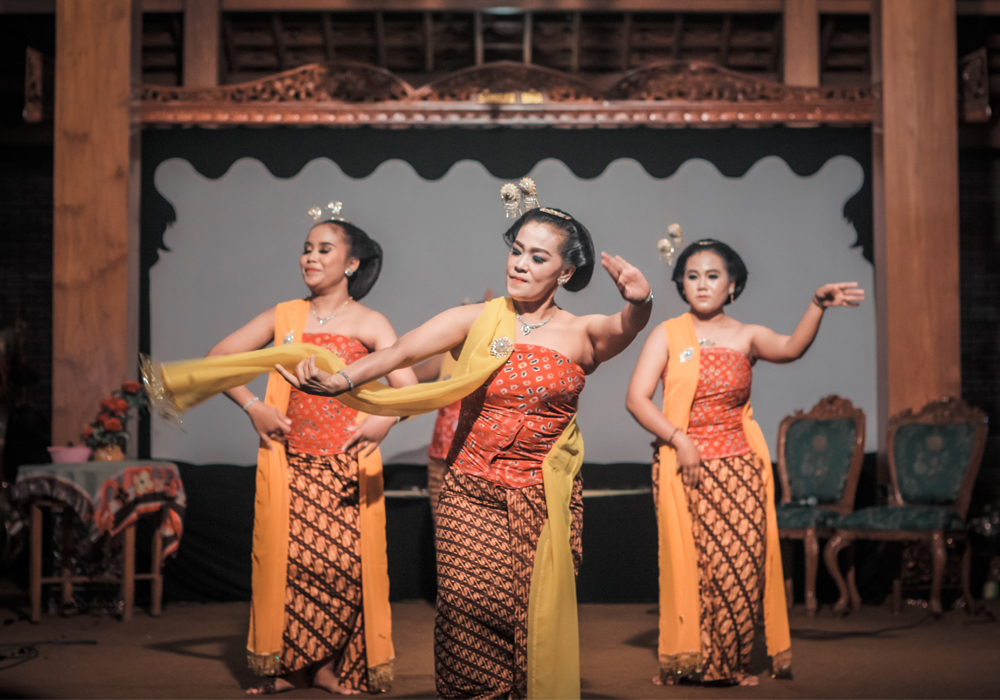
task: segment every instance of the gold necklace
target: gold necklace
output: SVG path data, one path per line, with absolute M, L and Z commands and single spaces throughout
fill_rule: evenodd
M 310 309 L 312 314 L 317 320 L 319 325 L 322 326 L 336 317 L 340 310 L 341 310 L 353 299 L 348 296 L 348 299 L 329 316 L 322 318 L 319 316 L 312 304 L 310 300 Z
M 522 335 L 526 336 L 530 334 L 530 332 L 547 324 L 552 319 L 559 309 L 559 307 L 555 305 L 555 309 L 549 317 L 538 323 L 530 324 L 521 317 L 519 313 L 515 313 L 516 318 L 521 324 L 521 329 Z

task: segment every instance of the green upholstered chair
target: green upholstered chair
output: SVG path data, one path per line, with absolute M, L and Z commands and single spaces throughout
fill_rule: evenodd
M 924 541 L 930 546 L 933 564 L 930 598 L 930 608 L 934 614 L 942 614 L 940 595 L 947 554 L 946 538 L 965 540 L 966 545 L 962 563 L 962 586 L 967 605 L 972 606 L 969 584 L 970 551 L 968 547 L 966 518 L 976 478 L 984 452 L 988 430 L 986 414 L 958 400 L 947 398 L 929 403 L 918 413 L 908 410 L 890 418 L 886 446 L 891 483 L 888 505 L 860 509 L 839 519 L 834 536 L 829 541 L 824 552 L 826 563 L 840 590 L 840 598 L 834 610 L 846 611 L 848 598 L 859 600 L 852 576 L 846 583 L 838 567 L 838 553 L 844 546 L 857 539 L 889 541 Z M 893 609 L 899 613 L 901 594 L 900 576 L 897 572 L 893 586 Z
M 807 414 L 800 410 L 784 419 L 779 427 L 777 461 L 783 496 L 776 509 L 779 537 L 784 540 L 803 540 L 806 560 L 805 595 L 807 614 L 815 617 L 817 606 L 815 591 L 819 554 L 819 539 L 833 535 L 833 525 L 840 516 L 852 512 L 856 489 L 864 456 L 866 414 L 847 400 L 834 394 L 821 399 Z M 790 607 L 792 602 L 791 566 L 785 570 L 786 597 Z

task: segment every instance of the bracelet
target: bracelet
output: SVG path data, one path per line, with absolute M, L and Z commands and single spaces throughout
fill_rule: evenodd
M 349 391 L 354 391 L 354 385 L 352 380 L 350 376 L 343 370 L 337 370 L 336 374 L 342 375 L 348 383 L 349 387 Z
M 675 428 L 673 432 L 669 438 L 668 437 L 667 443 L 672 447 L 674 447 L 673 443 L 673 439 L 676 435 L 680 428 L 675 426 Z
M 643 301 L 639 302 L 635 302 L 629 301 L 630 304 L 639 305 L 644 305 L 650 303 L 654 299 L 654 295 L 651 289 L 649 294 Z
M 242 408 L 245 412 L 248 411 L 249 407 L 255 403 L 260 401 L 259 397 L 254 396 L 243 405 L 242 404 Z

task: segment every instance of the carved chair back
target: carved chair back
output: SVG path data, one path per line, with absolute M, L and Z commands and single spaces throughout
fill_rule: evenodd
M 988 432 L 988 419 L 984 412 L 958 399 L 947 397 L 929 403 L 917 413 L 908 409 L 890 418 L 887 439 L 887 448 L 892 486 L 889 505 L 945 505 L 951 507 L 962 519 L 966 518 L 974 485 L 984 453 Z
M 817 505 L 841 514 L 847 514 L 853 510 L 856 489 L 863 461 L 866 430 L 866 420 L 864 412 L 849 401 L 834 394 L 821 399 L 807 414 L 800 410 L 784 418 L 779 427 L 778 438 L 778 467 L 782 488 L 782 502 Z

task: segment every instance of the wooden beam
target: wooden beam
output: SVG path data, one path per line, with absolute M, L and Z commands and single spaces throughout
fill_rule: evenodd
M 136 376 L 138 345 L 138 266 L 139 140 L 138 85 L 141 72 L 141 7 L 137 0 L 58 0 L 56 16 L 56 96 L 54 126 L 53 314 L 53 445 L 79 440 L 84 425 L 91 420 L 100 401 L 125 380 Z
M 570 69 L 571 73 L 576 73 L 580 70 L 581 40 L 581 12 L 575 12 L 572 14 L 571 35 L 571 46 Z
M 507 3 L 515 6 L 520 10 L 562 12 L 577 11 L 613 12 L 622 11 L 671 12 L 747 12 L 756 13 L 781 12 L 783 0 L 521 0 L 516 3 Z M 227 11 L 371 11 L 373 3 L 369 0 L 222 0 L 222 10 Z M 382 0 L 377 4 L 380 10 L 390 11 L 486 11 L 505 4 L 496 0 Z
M 529 11 L 524 13 L 523 38 L 523 62 L 530 65 L 532 61 L 533 23 L 533 13 Z
M 474 17 L 474 57 L 476 66 L 481 66 L 484 62 L 483 16 L 481 12 L 475 12 Z
M 815 87 L 819 85 L 820 72 L 819 59 L 820 52 L 819 41 L 819 14 L 817 0 L 785 0 L 783 21 L 784 59 L 784 82 L 789 85 Z
M 425 60 L 425 72 L 430 73 L 434 71 L 435 59 L 434 28 L 432 12 L 423 12 L 423 19 L 424 38 Z M 329 15 L 324 15 L 324 17 L 329 17 Z
M 220 26 L 219 0 L 185 0 L 183 32 L 183 85 L 191 87 L 213 87 L 219 84 Z
M 944 396 L 961 397 L 958 158 L 957 69 L 955 26 L 955 0 L 881 0 L 873 26 L 879 28 L 880 45 L 875 46 L 875 59 L 881 58 L 882 104 L 881 122 L 874 125 L 874 175 L 884 180 L 875 187 L 875 249 L 880 421 L 908 408 L 919 409 L 929 401 Z M 880 423 L 880 435 L 884 435 L 887 423 Z

